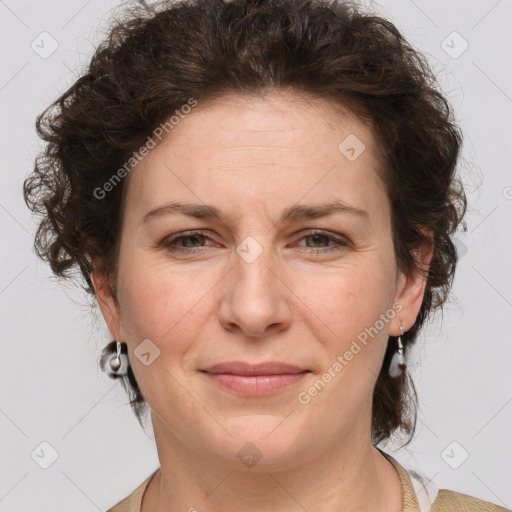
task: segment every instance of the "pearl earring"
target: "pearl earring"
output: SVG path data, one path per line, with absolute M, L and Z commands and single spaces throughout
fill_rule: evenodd
M 403 328 L 400 324 L 400 335 L 398 338 L 398 351 L 393 355 L 389 369 L 389 375 L 394 378 L 398 377 L 404 374 L 407 366 L 404 355 L 404 348 L 402 344 Z
M 127 374 L 129 366 L 129 361 L 126 347 L 126 343 L 121 344 L 118 340 L 114 340 L 107 345 L 103 350 L 100 361 L 100 365 L 103 371 L 108 374 L 112 378 L 116 378 L 124 376 Z

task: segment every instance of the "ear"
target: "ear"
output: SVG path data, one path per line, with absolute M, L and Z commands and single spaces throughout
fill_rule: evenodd
M 426 285 L 427 277 L 426 273 L 430 266 L 434 250 L 433 233 L 425 228 L 420 228 L 423 233 L 428 237 L 429 241 L 426 241 L 413 253 L 423 271 L 407 275 L 399 271 L 395 301 L 401 304 L 402 308 L 400 312 L 393 320 L 390 326 L 389 334 L 397 337 L 400 333 L 400 322 L 401 320 L 404 332 L 407 332 L 414 324 L 419 313 L 423 299 Z
M 114 339 L 124 340 L 125 334 L 122 328 L 120 320 L 120 311 L 118 303 L 114 295 L 111 283 L 108 277 L 104 274 L 96 272 L 92 272 L 90 276 L 95 290 L 95 294 L 103 317 L 106 323 L 113 340 Z

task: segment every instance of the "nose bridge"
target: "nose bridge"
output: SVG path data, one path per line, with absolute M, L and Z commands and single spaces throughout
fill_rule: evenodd
M 235 270 L 235 286 L 241 290 L 243 294 L 254 299 L 270 300 L 268 299 L 273 296 L 273 287 L 272 278 L 274 275 L 270 270 L 275 264 L 275 256 L 271 242 L 271 236 L 265 237 L 261 236 L 257 239 L 253 236 L 248 236 L 236 247 Z
M 285 299 L 282 295 L 282 285 L 276 277 L 276 256 L 271 245 L 272 236 L 257 238 L 248 235 L 237 247 L 233 263 L 234 267 L 230 283 L 225 297 L 222 316 L 224 321 L 231 325 L 236 324 L 247 334 L 255 336 L 262 334 L 268 326 L 276 324 L 284 324 L 287 320 Z

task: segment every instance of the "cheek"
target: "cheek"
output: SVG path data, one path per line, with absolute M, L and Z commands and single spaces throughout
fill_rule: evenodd
M 380 314 L 385 312 L 389 299 L 389 284 L 381 271 L 380 267 L 370 264 L 355 264 L 350 266 L 347 265 L 317 279 L 305 279 L 298 295 L 307 298 L 303 301 L 322 319 L 338 338 L 345 339 L 359 330 L 374 324 Z
M 124 268 L 121 292 L 122 298 L 121 306 L 124 326 L 134 348 L 144 339 L 149 339 L 159 348 L 164 356 L 169 350 L 168 346 L 172 346 L 172 352 L 178 354 L 185 351 L 195 331 L 204 323 L 200 320 L 206 313 L 212 296 L 209 292 L 219 280 L 217 276 L 194 270 L 185 272 L 181 269 L 172 268 L 168 263 L 155 263 L 138 261 L 134 258 Z
M 354 267 L 352 272 L 346 269 L 331 276 L 324 287 L 324 293 L 320 293 L 315 296 L 315 308 L 311 307 L 328 326 L 327 335 L 320 340 L 326 351 L 323 371 L 335 376 L 332 380 L 329 393 L 325 393 L 324 400 L 332 393 L 335 401 L 346 404 L 348 411 L 353 406 L 355 411 L 360 405 L 361 401 L 371 397 L 371 392 L 382 363 L 388 337 L 387 333 L 389 322 L 394 316 L 395 312 L 389 305 L 389 284 L 380 266 L 371 264 Z M 389 313 L 384 322 L 381 315 Z
M 307 304 L 311 310 L 315 312 L 322 322 L 315 321 L 319 327 L 316 332 L 316 338 L 320 340 L 326 352 L 322 370 L 329 381 L 328 390 L 317 403 L 319 409 L 333 402 L 343 404 L 346 412 L 355 414 L 360 408 L 362 401 L 371 399 L 373 387 L 382 363 L 388 337 L 387 333 L 389 322 L 396 314 L 389 304 L 389 284 L 380 267 L 369 265 L 355 268 L 351 272 L 347 269 L 341 270 L 327 280 L 323 288 L 323 292 L 315 294 L 311 302 Z M 319 337 L 320 329 L 328 334 Z
M 205 290 L 212 288 L 203 280 L 199 281 L 181 273 L 149 265 L 140 266 L 138 272 L 126 272 L 122 292 L 122 299 L 123 324 L 127 333 L 131 352 L 130 359 L 137 382 L 152 408 L 164 411 L 169 396 L 173 396 L 173 403 L 188 404 L 187 397 L 179 383 L 183 377 L 183 360 L 194 345 L 194 340 L 197 340 L 199 331 L 204 323 L 200 318 L 205 315 L 208 304 Z M 136 355 L 142 353 L 139 344 L 149 355 L 150 361 L 147 365 Z M 144 340 L 147 345 L 141 345 Z

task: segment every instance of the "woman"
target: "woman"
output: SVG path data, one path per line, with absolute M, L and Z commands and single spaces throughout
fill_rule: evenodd
M 451 112 L 423 57 L 411 48 L 390 21 L 364 14 L 348 3 L 288 0 L 193 0 L 147 7 L 112 28 L 109 39 L 97 49 L 87 72 L 37 120 L 38 133 L 48 143 L 24 189 L 27 205 L 42 216 L 35 247 L 59 277 L 78 266 L 88 292 L 95 296 L 114 341 L 108 344 L 101 359 L 102 367 L 125 385 L 139 422 L 148 404 L 161 466 L 111 511 L 377 511 L 506 510 L 499 506 L 446 489 L 430 494 L 417 491 L 417 481 L 392 457 L 375 446 L 398 432 L 414 435 L 415 399 L 404 356 L 427 318 L 444 304 L 452 282 L 457 258 L 450 236 L 462 221 L 467 201 L 455 173 L 462 139 Z

